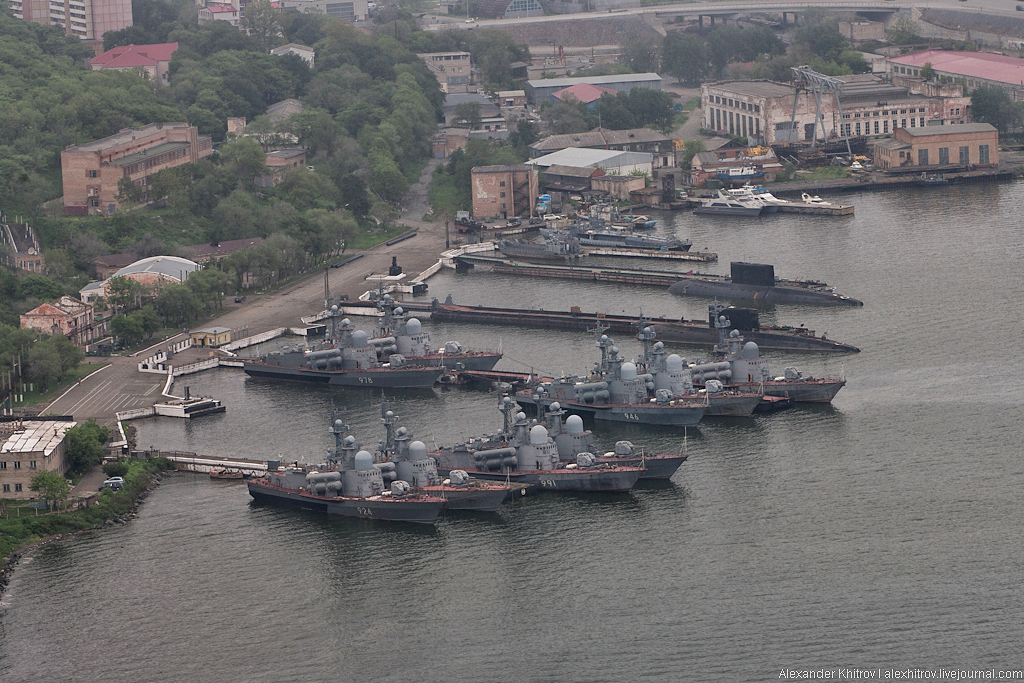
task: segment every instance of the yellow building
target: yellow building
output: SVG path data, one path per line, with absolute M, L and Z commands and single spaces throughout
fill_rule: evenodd
M 219 347 L 231 341 L 231 329 L 220 327 L 211 327 L 192 331 L 190 333 L 190 339 L 193 346 L 200 347 Z

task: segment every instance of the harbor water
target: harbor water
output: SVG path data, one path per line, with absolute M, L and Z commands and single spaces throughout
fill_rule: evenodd
M 861 354 L 766 354 L 776 375 L 792 364 L 815 376 L 845 376 L 849 382 L 833 403 L 742 419 L 706 420 L 690 431 L 600 423 L 591 425 L 605 451 L 623 438 L 658 452 L 686 450 L 691 456 L 669 483 L 642 484 L 627 495 L 530 496 L 491 516 L 449 515 L 434 529 L 332 518 L 255 504 L 242 484 L 193 475 L 167 475 L 130 523 L 45 546 L 20 563 L 0 607 L 0 680 L 10 683 L 47 679 L 67 681 L 584 681 L 777 680 L 782 668 L 1009 668 L 1019 661 L 1024 593 L 1022 419 L 1024 363 L 1021 307 L 1024 195 L 1017 183 L 845 195 L 857 215 L 839 218 L 787 215 L 742 219 L 659 213 L 655 234 L 685 238 L 720 255 L 718 264 L 651 264 L 651 268 L 727 272 L 731 260 L 773 263 L 780 277 L 820 279 L 865 302 L 864 308 L 781 306 L 761 311 L 762 322 L 802 325 L 862 348 Z M 259 459 L 318 462 L 333 441 L 326 424 L 332 403 L 341 409 L 355 436 L 373 451 L 381 437 L 378 392 L 278 384 L 224 368 L 179 379 L 177 386 L 224 400 L 227 413 L 189 421 L 160 418 L 136 422 L 140 447 Z M 706 320 L 708 300 L 679 298 L 651 288 L 443 272 L 430 281 L 430 294 L 460 303 L 657 315 Z M 586 371 L 598 357 L 590 336 L 568 332 L 427 323 L 436 347 L 454 338 L 470 349 L 502 348 L 499 369 L 557 374 Z M 455 388 L 388 393 L 404 425 L 431 447 L 497 429 L 502 422 L 493 393 Z M 636 356 L 639 343 L 619 335 L 614 339 L 623 355 Z M 692 360 L 711 350 L 680 346 L 675 351 Z M 296 305 L 296 317 L 317 310 L 312 300 Z

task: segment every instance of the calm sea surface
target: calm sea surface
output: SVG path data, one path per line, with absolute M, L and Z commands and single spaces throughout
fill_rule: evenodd
M 532 496 L 492 516 L 445 517 L 435 530 L 325 517 L 253 504 L 243 485 L 189 475 L 168 475 L 129 524 L 44 548 L 20 564 L 0 607 L 0 680 L 6 681 L 585 681 L 776 680 L 783 667 L 1006 667 L 1019 663 L 1024 634 L 1024 520 L 1022 272 L 1024 193 L 1020 184 L 989 185 L 847 196 L 857 216 L 831 219 L 783 215 L 748 221 L 661 213 L 657 232 L 689 238 L 722 258 L 704 269 L 727 273 L 729 260 L 773 262 L 779 276 L 823 279 L 867 304 L 859 309 L 782 306 L 762 312 L 762 320 L 809 327 L 864 349 L 846 356 L 767 354 L 777 375 L 787 365 L 849 380 L 831 407 L 799 408 L 772 416 L 704 422 L 685 439 L 690 458 L 667 485 L 642 485 L 626 496 Z M 190 422 L 162 419 L 137 422 L 140 445 L 218 455 L 319 462 L 332 440 L 326 429 L 330 404 L 344 406 L 355 436 L 371 447 L 382 437 L 375 393 L 273 384 L 223 369 L 185 378 L 176 386 L 225 400 L 227 413 Z M 677 298 L 656 289 L 444 273 L 429 282 L 432 295 L 465 303 L 637 313 L 706 318 L 706 300 Z M 435 346 L 454 338 L 472 348 L 502 348 L 501 368 L 552 373 L 584 371 L 596 358 L 592 338 L 575 333 L 429 324 Z M 404 425 L 431 446 L 500 427 L 495 397 L 483 392 L 440 390 L 391 394 Z M 604 448 L 623 438 L 664 452 L 685 448 L 679 430 L 593 425 Z M 629 356 L 640 348 L 621 334 L 617 346 Z M 710 349 L 680 348 L 690 358 Z

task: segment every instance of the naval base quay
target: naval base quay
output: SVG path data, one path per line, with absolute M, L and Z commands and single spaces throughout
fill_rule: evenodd
M 898 669 L 823 668 L 818 669 L 782 669 L 779 674 L 779 680 L 934 680 L 954 681 L 975 680 L 1024 680 L 1024 670 L 1020 669 L 1009 670 L 989 669 L 960 669 L 954 668 L 924 669 L 918 668 Z

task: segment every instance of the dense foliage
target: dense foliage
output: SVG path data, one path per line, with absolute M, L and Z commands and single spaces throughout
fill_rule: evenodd
M 29 329 L 23 329 L 10 325 L 0 324 L 0 367 L 9 373 L 20 358 L 22 382 L 39 384 L 39 389 L 45 391 L 54 383 L 60 381 L 84 359 L 84 353 L 62 335 L 48 336 Z
M 166 85 L 131 71 L 92 71 L 86 63 L 92 51 L 54 29 L 0 15 L 0 206 L 8 216 L 22 216 L 35 227 L 44 248 L 46 275 L 27 275 L 0 267 L 0 322 L 17 324 L 17 315 L 61 294 L 74 294 L 87 282 L 91 259 L 107 253 L 132 252 L 139 258 L 163 253 L 191 257 L 183 245 L 259 236 L 266 241 L 220 262 L 215 284 L 199 278 L 186 287 L 161 290 L 153 308 L 166 324 L 184 324 L 218 306 L 220 291 L 267 286 L 320 264 L 340 253 L 355 236 L 395 220 L 397 204 L 421 171 L 444 100 L 437 82 L 416 52 L 468 48 L 494 84 L 509 83 L 512 62 L 529 56 L 504 33 L 468 32 L 433 33 L 420 31 L 408 13 L 393 7 L 383 11 L 381 24 L 371 35 L 333 17 L 280 12 L 261 0 L 247 9 L 248 35 L 224 21 L 197 25 L 195 5 L 189 0 L 133 0 L 134 26 L 105 35 L 104 47 L 177 41 Z M 60 152 L 66 146 L 108 136 L 123 128 L 161 121 L 188 121 L 213 138 L 218 151 L 200 162 L 152 174 L 149 189 L 158 207 L 138 207 L 141 193 L 127 182 L 119 187 L 123 207 L 109 217 L 66 217 L 57 199 L 61 193 Z M 265 152 L 297 141 L 306 151 L 308 168 L 290 169 L 276 187 L 259 187 L 252 181 L 266 172 Z M 154 296 L 135 291 L 116 324 L 118 337 L 137 339 L 152 333 L 153 321 L 134 309 Z M 266 50 L 289 41 L 313 46 L 316 52 L 315 69 L 296 56 L 275 57 Z M 300 99 L 306 109 L 288 117 L 267 117 L 267 106 L 288 98 Z M 241 139 L 227 134 L 227 119 L 243 116 L 250 125 Z
M 972 107 L 971 111 L 974 121 L 989 123 L 998 129 L 1000 133 L 1005 133 L 1019 130 L 1024 123 L 1024 103 L 1014 101 L 1004 89 L 991 86 L 982 86 L 970 92 Z
M 106 490 L 100 494 L 97 504 L 68 512 L 36 516 L 15 516 L 10 512 L 0 520 L 0 557 L 6 557 L 28 543 L 57 534 L 69 533 L 98 527 L 107 521 L 130 512 L 138 499 L 150 485 L 158 471 L 172 467 L 171 463 L 164 459 L 155 458 L 147 460 L 129 460 L 123 488 L 116 491 Z
M 572 99 L 551 103 L 544 103 L 541 107 L 541 115 L 549 125 L 550 132 L 554 134 L 564 134 L 588 131 L 598 127 L 614 130 L 648 127 L 670 130 L 675 114 L 669 94 L 660 90 L 638 87 L 627 92 L 605 93 L 592 107 Z
M 67 430 L 65 434 L 66 453 L 65 457 L 72 471 L 83 472 L 92 466 L 101 463 L 103 455 L 103 447 L 109 437 L 109 430 L 91 419 Z

